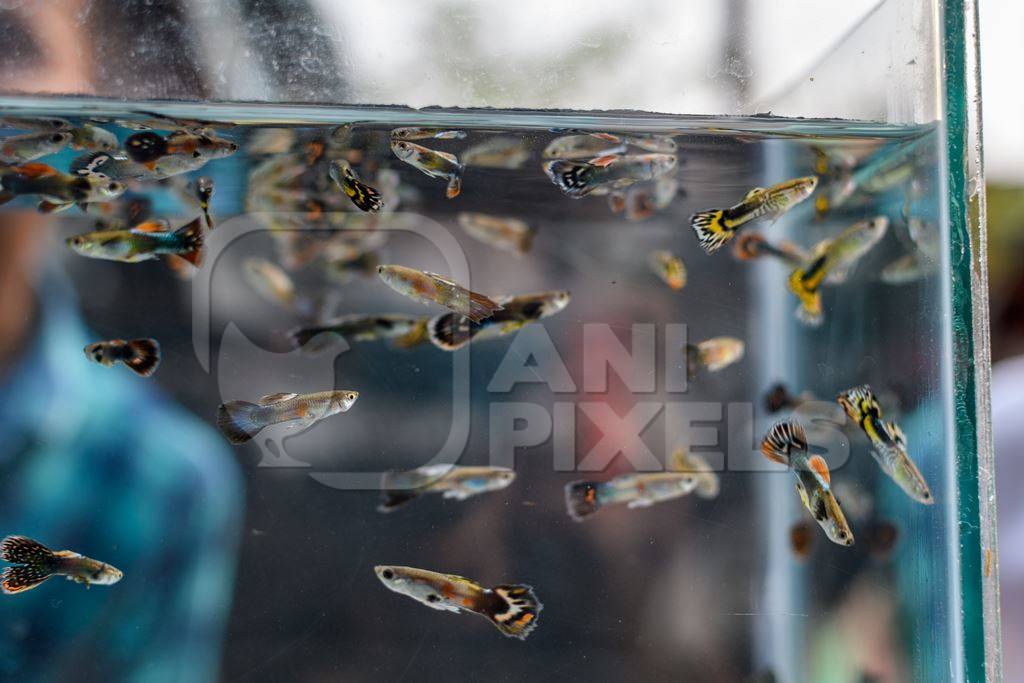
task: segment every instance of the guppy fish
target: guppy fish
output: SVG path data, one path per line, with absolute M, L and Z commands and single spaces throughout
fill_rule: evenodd
M 416 140 L 433 138 L 434 139 L 465 139 L 466 133 L 460 130 L 451 130 L 440 128 L 416 127 L 401 127 L 391 130 L 390 137 L 393 140 Z
M 384 205 L 379 191 L 360 180 L 347 161 L 339 159 L 331 162 L 329 169 L 329 175 L 335 183 L 351 200 L 359 209 L 365 212 L 378 212 Z
M 157 178 L 164 178 L 198 169 L 210 160 L 224 158 L 236 152 L 239 146 L 231 141 L 216 137 L 209 131 L 198 133 L 183 131 L 176 131 L 165 137 L 151 131 L 146 131 L 130 135 L 125 142 L 125 152 L 130 160 L 142 166 Z
M 608 195 L 609 206 L 614 213 L 624 212 L 626 220 L 630 222 L 637 222 L 645 220 L 658 211 L 665 209 L 675 197 L 679 188 L 678 179 L 673 175 L 666 175 L 660 177 L 652 183 L 638 184 L 628 188 L 625 192 L 613 192 Z
M 334 390 L 306 394 L 280 393 L 263 396 L 255 403 L 239 400 L 228 401 L 218 407 L 217 425 L 229 442 L 236 445 L 246 443 L 267 426 L 285 422 L 297 422 L 300 429 L 304 429 L 325 418 L 349 410 L 359 396 L 358 392 L 347 390 Z
M 651 153 L 636 155 L 606 155 L 586 161 L 558 159 L 544 163 L 543 169 L 554 184 L 567 195 L 573 198 L 579 198 L 592 194 L 605 194 L 616 189 L 621 189 L 642 181 L 654 180 L 672 171 L 676 167 L 677 159 L 675 155 Z
M 788 287 L 800 301 L 796 314 L 800 321 L 811 326 L 819 326 L 823 320 L 821 286 L 827 282 L 836 283 L 844 281 L 853 265 L 884 236 L 888 226 L 888 220 L 884 215 L 852 225 L 835 238 L 824 241 L 815 247 L 810 260 L 792 272 L 788 280 Z
M 317 325 L 298 327 L 288 333 L 296 347 L 301 347 L 304 351 L 317 352 L 326 349 L 339 337 L 349 341 L 373 341 L 383 339 L 393 340 L 394 345 L 399 348 L 410 348 L 427 340 L 427 318 L 400 314 L 377 314 L 373 315 L 351 314 L 331 319 Z
M 214 224 L 210 212 L 210 205 L 215 189 L 214 183 L 213 179 L 207 176 L 201 176 L 194 181 L 189 183 L 188 187 L 192 192 L 195 199 L 199 207 L 203 214 L 206 224 L 208 230 L 213 230 Z
M 488 589 L 469 579 L 460 576 L 401 566 L 376 566 L 374 570 L 379 580 L 390 590 L 411 598 L 433 609 L 458 613 L 472 612 L 487 618 L 505 636 L 525 640 L 535 628 L 543 606 L 537 598 L 531 586 L 515 584 L 504 584 Z
M 67 130 L 71 128 L 71 124 L 68 120 L 60 118 L 4 117 L 0 119 L 0 125 L 14 129 L 38 132 L 47 132 Z
M 28 162 L 59 151 L 65 147 L 72 139 L 72 134 L 66 130 L 57 132 L 39 133 L 31 133 L 0 138 L 0 163 L 7 164 L 15 164 Z
M 295 286 L 290 276 L 282 269 L 275 264 L 263 258 L 250 257 L 243 261 L 243 276 L 248 284 L 260 294 L 264 299 L 288 309 L 292 308 L 296 300 Z
M 774 220 L 811 195 L 816 187 L 819 179 L 815 176 L 809 176 L 790 180 L 765 188 L 755 188 L 749 191 L 740 203 L 725 209 L 711 209 L 698 212 L 691 216 L 690 224 L 695 233 L 702 248 L 709 254 L 715 253 L 746 224 L 763 217 L 770 217 Z
M 39 210 L 44 213 L 51 213 L 64 210 L 75 204 L 110 201 L 121 195 L 126 189 L 122 183 L 110 179 L 94 177 L 90 178 L 63 173 L 45 164 L 36 161 L 17 166 L 0 166 L 0 204 L 6 203 L 16 196 L 25 195 L 36 195 L 40 197 Z
M 686 448 L 680 447 L 673 452 L 669 462 L 669 469 L 674 472 L 687 473 L 693 475 L 695 479 L 695 486 L 694 491 L 700 498 L 711 499 L 717 497 L 720 491 L 720 483 L 718 475 L 710 466 L 702 456 L 696 453 L 690 453 Z
M 582 480 L 571 482 L 565 486 L 565 495 L 568 514 L 573 520 L 580 522 L 594 514 L 600 509 L 609 505 L 625 503 L 629 509 L 644 508 L 687 495 L 697 488 L 697 478 L 693 472 L 651 472 L 621 475 L 605 482 L 586 481 Z
M 438 152 L 404 140 L 397 140 L 393 139 L 390 146 L 394 154 L 401 160 L 419 170 L 428 176 L 447 180 L 446 196 L 450 199 L 458 196 L 461 190 L 462 177 L 464 168 L 455 155 L 445 152 Z
M 461 152 L 463 165 L 497 169 L 518 169 L 529 160 L 530 154 L 522 140 L 508 137 L 492 137 Z
M 116 135 L 101 127 L 86 123 L 69 130 L 71 137 L 70 144 L 73 149 L 95 151 L 112 152 L 120 148 Z
M 6 594 L 14 594 L 33 589 L 53 576 L 63 576 L 72 581 L 84 584 L 87 588 L 91 585 L 114 585 L 123 578 L 123 573 L 111 565 L 67 550 L 53 551 L 37 541 L 23 536 L 9 536 L 0 541 L 0 559 L 17 566 L 6 567 L 0 575 L 0 590 Z
M 542 153 L 544 158 L 549 159 L 575 160 L 596 158 L 608 155 L 625 153 L 626 145 L 620 137 L 610 134 L 585 134 L 564 135 L 551 141 Z
M 787 242 L 776 245 L 769 242 L 759 233 L 747 233 L 741 234 L 734 244 L 734 256 L 739 260 L 753 260 L 765 258 L 775 258 L 793 267 L 798 267 L 807 261 L 809 257 L 797 245 Z
M 709 339 L 696 344 L 687 344 L 684 349 L 687 366 L 687 377 L 692 381 L 697 375 L 700 369 L 704 368 L 710 372 L 716 372 L 742 359 L 745 352 L 745 343 L 741 340 L 736 338 L 723 336 Z
M 776 423 L 770 428 L 761 445 L 762 453 L 771 460 L 791 468 L 797 476 L 797 491 L 804 506 L 819 524 L 831 541 L 839 545 L 849 546 L 854 543 L 853 533 L 831 488 L 830 475 L 827 464 L 820 455 L 808 456 L 808 447 L 804 427 L 794 419 Z
M 913 499 L 929 506 L 934 503 L 934 498 L 922 474 L 907 453 L 907 442 L 904 432 L 893 422 L 883 422 L 881 408 L 871 389 L 867 384 L 840 393 L 837 397 L 838 403 L 843 407 L 850 419 L 862 429 L 871 442 L 875 459 L 883 471 L 892 479 Z
M 531 248 L 535 232 L 527 223 L 519 219 L 472 212 L 459 212 L 457 216 L 457 222 L 467 234 L 476 239 L 498 249 L 520 255 L 527 253 Z
M 568 304 L 571 298 L 569 291 L 550 291 L 541 293 L 502 297 L 497 300 L 503 308 L 479 323 L 474 323 L 465 317 L 455 313 L 446 313 L 431 319 L 428 324 L 428 331 L 431 342 L 438 348 L 448 351 L 454 351 L 473 341 L 484 341 L 515 333 L 524 326 L 562 311 Z
M 91 178 L 109 179 L 117 181 L 141 181 L 162 179 L 167 176 L 159 175 L 148 168 L 129 159 L 127 155 L 120 151 L 107 152 L 97 151 L 82 155 L 72 160 L 69 170 L 73 175 Z
M 654 273 L 672 289 L 678 291 L 686 285 L 687 279 L 687 272 L 684 263 L 680 257 L 676 256 L 667 250 L 655 250 L 649 254 L 649 264 Z
M 809 392 L 803 392 L 797 396 L 792 395 L 786 386 L 781 383 L 776 383 L 770 387 L 764 396 L 763 401 L 766 410 L 769 414 L 773 414 L 785 409 L 793 409 L 806 402 L 815 400 L 814 396 Z
M 111 367 L 117 362 L 121 362 L 138 375 L 144 377 L 148 377 L 154 373 L 160 361 L 160 349 L 159 344 L 155 339 L 147 338 L 140 338 L 127 341 L 119 339 L 98 342 L 87 345 L 83 350 L 87 358 L 106 367 Z
M 423 303 L 434 302 L 447 308 L 478 323 L 490 317 L 497 311 L 501 310 L 503 306 L 488 297 L 471 291 L 439 275 L 397 265 L 379 265 L 377 271 L 379 276 L 389 287 L 406 296 Z
M 202 259 L 203 234 L 200 219 L 196 219 L 172 232 L 168 230 L 166 222 L 158 220 L 145 222 L 127 230 L 103 230 L 69 237 L 65 242 L 74 252 L 86 257 L 132 263 L 156 258 L 161 255 L 174 255 L 182 257 L 195 266 L 201 265 Z
M 940 248 L 938 231 L 934 226 L 918 218 L 908 218 L 907 223 L 907 231 L 913 243 L 914 250 L 890 263 L 881 270 L 880 279 L 889 284 L 903 284 L 922 279 L 936 270 Z
M 383 475 L 381 483 L 382 499 L 377 511 L 389 513 L 421 495 L 429 493 L 441 493 L 443 498 L 461 501 L 474 496 L 507 488 L 516 478 L 515 471 L 505 467 L 475 466 L 461 466 L 441 464 L 426 466 L 403 472 L 388 472 Z

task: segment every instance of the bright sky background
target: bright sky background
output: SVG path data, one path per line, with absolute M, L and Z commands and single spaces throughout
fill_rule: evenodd
M 699 113 L 737 111 L 735 96 L 727 87 L 737 79 L 744 80 L 752 96 L 778 91 L 800 76 L 877 4 L 878 0 L 846 0 L 840 3 L 815 0 L 749 0 L 747 23 L 749 39 L 739 49 L 743 61 L 755 67 L 726 64 L 723 58 L 728 34 L 735 33 L 726 16 L 729 3 L 716 0 L 519 0 L 510 3 L 505 0 L 378 0 L 360 4 L 358 13 L 347 3 L 317 0 L 329 21 L 358 98 L 371 103 L 399 102 L 416 106 L 488 103 L 492 106 L 550 106 L 570 103 L 573 108 L 626 108 Z
M 1024 88 L 1022 84 L 1021 66 L 1024 62 L 1024 4 L 1018 0 L 982 0 L 980 4 L 982 83 L 986 171 L 989 182 L 1024 183 Z

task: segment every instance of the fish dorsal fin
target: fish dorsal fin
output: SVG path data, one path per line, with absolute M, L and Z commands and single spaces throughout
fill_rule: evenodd
M 590 133 L 589 135 L 592 137 L 613 143 L 617 143 L 621 142 L 621 138 L 613 134 L 607 133 L 599 133 Z
M 434 153 L 448 161 L 454 164 L 459 164 L 458 158 L 454 154 L 447 152 L 439 151 L 435 151 Z
M 669 458 L 668 468 L 671 471 L 681 472 L 692 471 L 692 464 L 687 456 L 687 453 L 684 447 L 680 446 L 675 449 Z
M 166 220 L 158 219 L 154 219 L 138 224 L 131 229 L 136 232 L 153 233 L 169 231 L 169 225 Z
M 431 479 L 440 478 L 446 476 L 449 472 L 454 471 L 455 466 L 447 464 L 441 463 L 439 464 L 429 465 L 418 468 L 418 471 L 424 476 Z
M 451 581 L 459 582 L 463 582 L 474 585 L 478 585 L 476 582 L 462 576 L 453 574 L 445 574 L 444 576 Z
M 57 175 L 58 171 L 49 165 L 38 162 L 29 162 L 21 165 L 17 167 L 17 171 L 21 175 L 33 178 L 38 178 Z
M 814 455 L 808 460 L 808 464 L 812 471 L 816 473 L 825 483 L 830 485 L 830 474 L 826 461 L 819 455 Z
M 616 162 L 621 158 L 617 155 L 611 154 L 607 154 L 592 159 L 588 162 L 592 165 L 602 168 L 607 167 Z
M 759 187 L 754 187 L 744 196 L 743 200 L 747 201 L 764 192 L 765 192 L 765 188 Z
M 289 400 L 298 396 L 297 393 L 280 392 L 282 393 L 276 393 L 263 396 L 256 402 L 260 405 L 265 406 Z

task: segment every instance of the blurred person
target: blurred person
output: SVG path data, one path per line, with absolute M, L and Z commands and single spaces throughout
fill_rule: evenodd
M 0 535 L 29 535 L 55 550 L 69 548 L 108 562 L 125 572 L 117 585 L 90 589 L 54 579 L 26 592 L 0 596 L 0 680 L 47 680 L 207 681 L 216 679 L 225 622 L 229 610 L 242 510 L 242 493 L 238 469 L 216 433 L 162 395 L 152 383 L 120 368 L 105 368 L 87 361 L 82 348 L 93 341 L 78 313 L 69 283 L 48 261 L 46 249 L 52 220 L 30 210 L 0 212 L 0 419 Z M 89 41 L 94 38 L 86 23 L 77 23 L 81 2 L 38 2 L 0 11 L 0 34 L 7 39 L 6 56 L 0 58 L 0 87 L 9 92 L 90 92 Z M 126 335 L 133 324 L 126 318 Z

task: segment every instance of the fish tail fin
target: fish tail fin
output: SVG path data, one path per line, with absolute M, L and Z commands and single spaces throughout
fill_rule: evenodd
M 597 512 L 600 507 L 600 502 L 598 498 L 599 483 L 587 481 L 574 481 L 565 486 L 565 496 L 568 514 L 576 521 L 581 521 Z
M 492 316 L 497 311 L 503 310 L 503 306 L 485 295 L 470 291 L 468 294 L 469 300 L 469 311 L 466 317 L 476 323 L 478 323 Z
M 417 346 L 427 340 L 429 336 L 428 327 L 428 320 L 424 319 L 418 322 L 409 332 L 394 339 L 393 344 L 396 348 L 405 349 L 409 349 Z
M 36 587 L 53 575 L 53 567 L 30 565 L 20 565 L 5 568 L 0 576 L 0 591 L 5 594 L 14 594 L 29 590 Z
M 449 351 L 454 351 L 468 344 L 480 328 L 465 317 L 452 312 L 443 314 L 431 319 L 428 324 L 428 330 L 430 341 L 439 348 Z
M 535 233 L 534 229 L 530 229 L 523 232 L 516 237 L 515 244 L 516 248 L 520 254 L 524 254 L 528 252 L 532 249 Z
M 236 445 L 249 442 L 263 427 L 254 421 L 254 414 L 258 405 L 245 401 L 235 400 L 226 402 L 218 407 L 217 426 L 229 441 L 231 443 Z
M 735 231 L 726 227 L 724 220 L 724 210 L 718 209 L 696 212 L 691 216 L 690 225 L 697 237 L 700 245 L 707 254 L 712 254 L 719 250 L 725 243 L 733 237 Z
M 551 180 L 564 193 L 573 198 L 581 198 L 593 191 L 596 186 L 594 182 L 594 172 L 596 167 L 584 161 L 566 160 L 562 159 L 548 162 L 544 164 L 544 170 Z
M 6 562 L 18 564 L 50 566 L 54 561 L 56 554 L 40 542 L 24 536 L 12 535 L 4 538 L 0 543 L 0 558 Z
M 543 606 L 536 596 L 531 586 L 515 584 L 504 584 L 492 588 L 493 593 L 501 600 L 496 600 L 481 612 L 506 636 L 525 640 L 536 627 L 538 618 Z
M 766 410 L 770 415 L 779 412 L 784 409 L 795 407 L 797 401 L 789 392 L 786 386 L 781 383 L 776 383 L 769 388 L 764 397 L 764 405 Z
M 196 270 L 194 266 L 186 259 L 180 256 L 172 254 L 168 254 L 164 261 L 165 264 L 177 279 L 184 281 L 190 280 L 194 277 Z
M 201 266 L 202 262 L 202 250 L 204 238 L 202 227 L 201 219 L 197 217 L 194 220 L 175 231 L 174 235 L 181 241 L 184 252 L 179 255 L 196 266 Z
M 321 334 L 325 334 L 325 330 L 319 327 L 306 327 L 302 326 L 291 329 L 287 332 L 287 336 L 295 348 L 300 348 L 304 347 Z M 320 349 L 313 348 L 305 350 L 315 351 Z
M 418 496 L 418 491 L 411 488 L 398 488 L 393 485 L 393 473 L 387 472 L 382 476 L 381 483 L 381 498 L 377 508 L 378 512 L 387 513 L 404 506 Z
M 790 291 L 794 293 L 800 302 L 799 306 L 796 310 L 796 316 L 803 323 L 810 326 L 819 326 L 823 319 L 821 294 L 818 288 L 810 288 L 804 281 L 805 269 L 795 269 L 789 278 L 788 283 Z
M 169 150 L 166 139 L 155 132 L 149 131 L 143 131 L 129 136 L 125 143 L 125 150 L 130 159 L 137 163 L 148 163 L 167 155 Z
M 785 420 L 776 423 L 771 427 L 762 442 L 761 451 L 766 457 L 773 461 L 787 466 L 791 465 L 791 452 L 796 451 L 806 452 L 808 448 L 805 431 L 802 425 L 794 420 Z
M 459 164 L 456 170 L 449 174 L 448 179 L 448 183 L 446 189 L 446 196 L 448 199 L 452 199 L 458 196 L 461 192 L 462 180 L 465 166 Z
M 137 374 L 143 377 L 148 377 L 154 373 L 160 361 L 160 349 L 159 344 L 155 339 L 147 338 L 140 338 L 127 342 L 127 346 L 132 355 L 124 361 L 127 366 Z

